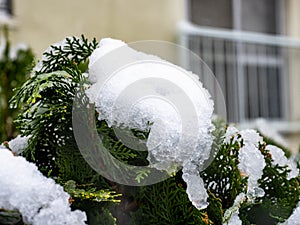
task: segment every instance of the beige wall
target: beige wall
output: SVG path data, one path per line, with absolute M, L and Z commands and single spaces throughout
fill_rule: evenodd
M 300 49 L 290 49 L 289 52 L 288 71 L 289 69 L 289 88 L 288 88 L 290 96 L 290 120 L 300 120 Z M 300 38 L 300 0 L 287 0 L 286 13 L 287 35 L 296 38 Z
M 127 42 L 150 39 L 154 39 L 170 41 L 176 41 L 176 23 L 183 18 L 183 4 L 184 0 L 87 0 L 89 1 L 78 0 L 15 0 L 14 5 L 16 25 L 12 34 L 14 42 L 22 41 L 28 43 L 40 57 L 41 52 L 52 43 L 59 41 L 67 36 L 77 36 L 83 34 L 90 38 L 95 37 L 99 40 L 104 37 L 111 37 L 121 39 Z

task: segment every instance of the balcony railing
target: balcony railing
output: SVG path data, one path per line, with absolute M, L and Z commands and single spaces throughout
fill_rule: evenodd
M 261 117 L 273 120 L 287 120 L 289 117 L 289 108 L 291 103 L 288 90 L 290 86 L 288 76 L 290 66 L 288 62 L 291 49 L 300 49 L 300 40 L 294 39 L 283 36 L 262 34 L 257 33 L 206 27 L 197 26 L 188 22 L 182 22 L 179 26 L 179 32 L 180 44 L 194 52 L 210 67 L 219 83 L 225 99 L 227 110 L 227 119 L 231 122 L 242 122 Z M 191 70 L 197 70 L 196 66 L 193 62 L 184 56 L 181 57 Z

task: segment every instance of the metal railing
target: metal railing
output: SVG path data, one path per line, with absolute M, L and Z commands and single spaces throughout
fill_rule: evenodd
M 227 108 L 227 119 L 231 122 L 242 122 L 257 118 L 262 117 L 274 120 L 286 120 L 289 116 L 289 98 L 287 90 L 289 85 L 288 82 L 288 49 L 300 49 L 300 40 L 290 38 L 283 36 L 271 35 L 249 32 L 197 26 L 188 22 L 181 22 L 179 25 L 179 32 L 180 44 L 194 52 L 210 67 L 217 79 L 223 92 Z M 184 58 L 186 64 L 193 70 L 196 65 L 188 59 Z

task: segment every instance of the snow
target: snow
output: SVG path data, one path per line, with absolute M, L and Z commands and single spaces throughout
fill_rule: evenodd
M 248 129 L 244 130 L 242 130 L 238 133 L 240 133 L 241 137 L 243 140 L 245 145 L 249 144 L 253 144 L 254 146 L 258 147 L 258 144 L 262 144 L 263 142 L 263 137 L 260 136 L 259 133 L 254 130 Z
M 239 131 L 236 127 L 232 126 L 228 126 L 230 127 L 227 127 L 224 139 L 224 143 L 229 144 L 231 141 L 231 139 L 233 143 L 234 142 L 237 140 L 237 135 Z
M 230 220 L 226 223 L 224 224 L 233 225 L 242 225 L 242 222 L 239 217 L 239 213 L 237 212 L 235 212 L 230 218 Z
M 287 179 L 289 179 L 297 177 L 299 174 L 299 169 L 297 168 L 297 164 L 291 159 L 287 159 L 282 150 L 276 146 L 272 145 L 267 145 L 265 150 L 269 150 L 272 157 L 272 165 L 274 166 L 276 165 L 283 166 L 287 165 L 291 171 L 289 173 Z
M 241 194 L 237 195 L 234 201 L 234 203 L 230 208 L 225 211 L 223 218 L 223 225 L 242 225 L 242 222 L 239 217 L 239 210 L 241 205 L 245 200 L 245 194 L 243 193 L 239 193 Z
M 9 210 L 18 210 L 22 215 L 23 220 L 26 224 L 41 225 L 59 225 L 64 224 L 68 225 L 79 224 L 85 224 L 86 218 L 85 213 L 78 210 L 72 212 L 69 203 L 69 196 L 60 185 L 56 184 L 52 179 L 44 177 L 38 170 L 36 166 L 32 163 L 27 162 L 24 157 L 17 156 L 13 156 L 12 152 L 0 145 L 0 207 Z
M 182 166 L 185 171 L 184 176 L 188 186 L 187 192 L 190 199 L 197 208 L 205 208 L 207 204 L 206 200 L 207 194 L 202 181 L 197 172 L 210 156 L 211 147 L 213 139 L 211 132 L 214 128 L 211 122 L 213 110 L 213 103 L 207 90 L 203 86 L 196 75 L 155 56 L 136 51 L 128 46 L 122 41 L 110 39 L 102 39 L 98 47 L 90 57 L 89 72 L 89 79 L 93 85 L 86 92 L 91 103 L 95 103 L 96 109 L 99 113 L 99 120 L 105 120 L 109 126 L 136 129 L 144 131 L 150 131 L 146 144 L 149 153 L 148 158 L 151 167 L 166 171 L 170 174 Z
M 262 197 L 264 194 L 264 190 L 258 186 L 258 180 L 262 177 L 263 173 L 263 170 L 266 164 L 263 156 L 253 143 L 250 143 L 246 144 L 240 149 L 239 154 L 239 162 L 238 167 L 241 172 L 247 174 L 248 178 L 248 187 L 247 194 L 250 198 L 255 197 Z
M 258 148 L 259 143 L 263 143 L 263 138 L 254 130 L 247 129 L 239 132 L 243 140 L 244 146 L 240 149 L 239 154 L 239 162 L 238 167 L 240 171 L 248 176 L 248 186 L 247 195 L 250 199 L 256 197 L 260 197 L 264 196 L 264 190 L 258 186 L 258 180 L 262 177 L 264 168 L 266 164 L 263 156 Z
M 239 151 L 239 162 L 238 167 L 240 171 L 248 176 L 248 187 L 246 195 L 244 193 L 240 193 L 237 197 L 233 206 L 227 210 L 224 215 L 223 221 L 224 221 L 223 225 L 241 225 L 242 223 L 238 215 L 239 209 L 244 197 L 247 196 L 247 199 L 251 201 L 256 197 L 262 197 L 264 194 L 264 190 L 258 186 L 258 180 L 262 177 L 264 168 L 266 164 L 263 156 L 258 148 L 259 144 L 263 144 L 263 138 L 254 130 L 247 129 L 240 131 L 234 127 L 229 126 L 225 134 L 224 139 L 224 144 L 229 144 L 231 140 L 240 142 L 243 141 L 243 145 Z M 287 165 L 291 171 L 289 173 L 287 178 L 290 179 L 299 176 L 299 170 L 296 163 L 291 159 L 287 159 L 284 154 L 283 150 L 276 146 L 272 145 L 267 145 L 265 150 L 269 150 L 272 158 L 272 165 L 275 166 L 276 165 L 283 166 Z M 298 224 L 300 220 L 300 205 L 299 203 L 294 212 L 286 222 L 281 225 L 291 225 Z
M 295 208 L 291 216 L 283 223 L 280 224 L 283 225 L 295 225 L 299 224 L 300 218 L 300 202 L 299 202 L 296 208 L 296 210 Z
M 240 131 L 234 127 L 229 126 L 225 134 L 224 141 L 226 144 L 230 143 L 230 140 L 237 141 L 243 141 L 243 145 L 240 150 L 238 158 L 239 162 L 238 167 L 240 171 L 248 176 L 248 185 L 247 196 L 251 199 L 258 197 L 262 197 L 264 194 L 264 190 L 258 186 L 258 180 L 262 177 L 264 168 L 266 164 L 263 156 L 258 148 L 259 144 L 263 144 L 263 139 L 255 130 L 247 129 Z
M 183 167 L 183 173 L 182 177 L 184 181 L 185 181 L 187 185 L 187 189 L 186 191 L 190 200 L 191 200 L 193 205 L 198 209 L 203 209 L 207 207 L 208 205 L 207 198 L 209 197 L 204 186 L 204 184 L 203 180 L 195 169 L 191 171 L 187 171 L 187 169 Z
M 31 136 L 27 136 L 23 137 L 19 135 L 17 137 L 8 142 L 8 145 L 11 150 L 16 154 L 18 154 L 22 153 L 25 148 L 27 148 L 28 144 L 28 140 L 29 140 Z
M 75 37 L 67 37 L 62 40 L 58 42 L 53 44 L 46 49 L 43 53 L 42 58 L 35 66 L 32 70 L 31 73 L 31 77 L 35 76 L 36 74 L 36 72 L 40 72 L 43 67 L 43 61 L 47 61 L 49 57 L 45 56 L 45 53 L 49 53 L 54 51 L 53 48 L 53 46 L 58 47 L 62 47 L 63 49 L 65 45 L 66 47 L 67 41 L 67 39 L 72 40 L 75 38 L 78 39 Z M 69 55 L 69 58 L 73 57 L 71 56 L 73 55 Z

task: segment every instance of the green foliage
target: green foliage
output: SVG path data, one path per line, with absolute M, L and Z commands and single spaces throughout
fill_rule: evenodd
M 58 169 L 55 160 L 57 158 L 59 149 L 66 144 L 66 141 L 72 140 L 71 119 L 72 99 L 77 85 L 72 76 L 65 72 L 61 71 L 47 74 L 42 74 L 32 77 L 27 81 L 24 84 L 18 92 L 12 99 L 12 106 L 14 107 L 21 106 L 23 110 L 17 121 L 21 132 L 23 136 L 33 135 L 30 139 L 28 148 L 24 152 L 24 154 L 28 160 L 35 162 L 41 171 L 45 173 L 51 169 L 54 177 L 58 175 Z
M 43 60 L 35 68 L 33 74 L 18 91 L 12 99 L 11 104 L 14 108 L 21 107 L 22 111 L 18 118 L 17 123 L 22 135 L 31 135 L 28 148 L 23 153 L 29 161 L 34 161 L 44 174 L 51 177 L 64 186 L 71 196 L 72 207 L 81 209 L 87 212 L 89 224 L 129 224 L 133 225 L 150 224 L 222 224 L 224 212 L 232 206 L 238 194 L 247 192 L 247 175 L 240 172 L 238 168 L 239 161 L 238 157 L 243 141 L 231 139 L 230 143 L 223 143 L 223 137 L 226 131 L 226 125 L 220 120 L 216 120 L 215 125 L 213 149 L 215 154 L 212 163 L 200 173 L 209 195 L 208 201 L 209 205 L 207 209 L 199 210 L 194 207 L 188 198 L 185 184 L 181 177 L 181 171 L 168 179 L 157 184 L 139 188 L 133 187 L 125 187 L 109 181 L 98 174 L 87 164 L 77 146 L 72 127 L 72 117 L 73 99 L 79 90 L 83 91 L 89 85 L 84 75 L 87 69 L 88 58 L 98 45 L 96 41 L 89 42 L 84 36 L 80 38 L 69 38 L 61 44 L 51 46 L 44 54 Z M 283 221 L 289 216 L 299 200 L 300 193 L 299 184 L 299 177 L 288 180 L 287 175 L 288 171 L 286 167 L 272 166 L 270 153 L 265 149 L 265 145 L 261 145 L 259 149 L 264 156 L 266 163 L 263 176 L 259 181 L 260 187 L 265 190 L 265 196 L 251 201 L 246 201 L 241 204 L 240 215 L 244 224 L 259 223 L 258 218 L 264 218 L 272 224 Z M 118 139 L 113 129 L 104 121 L 97 121 L 94 107 L 80 91 L 82 102 L 90 112 L 84 115 L 88 121 L 93 122 L 105 148 L 117 159 L 127 164 L 142 166 L 148 165 L 147 152 L 132 150 Z M 143 132 L 136 130 L 130 130 L 132 134 L 141 140 L 147 139 L 149 132 Z M 140 183 L 148 175 L 149 171 L 146 169 L 134 175 Z M 118 215 L 130 215 L 132 220 L 125 222 Z M 97 159 L 95 160 L 100 163 L 108 158 Z M 114 206 L 120 201 L 118 208 Z
M 65 70 L 72 73 L 79 75 L 81 71 L 85 71 L 87 68 L 87 59 L 96 48 L 99 43 L 94 38 L 90 43 L 82 34 L 81 38 L 71 37 L 73 38 L 67 38 L 62 42 L 50 46 L 49 50 L 44 52 L 42 61 L 42 65 L 37 69 L 36 74 L 48 73 L 56 71 Z
M 228 144 L 223 143 L 219 145 L 219 149 L 215 158 L 208 168 L 201 173 L 201 177 L 203 177 L 206 187 L 209 190 L 217 197 L 221 199 L 223 209 L 227 209 L 233 204 L 234 200 L 238 194 L 246 190 L 246 184 L 247 180 L 240 173 L 238 166 L 238 153 L 241 146 L 239 142 L 235 142 L 232 141 Z M 215 131 L 222 129 L 220 125 Z
M 29 71 L 33 62 L 33 55 L 32 51 L 28 48 L 22 48 L 12 47 L 10 41 L 9 42 L 8 28 L 4 26 L 3 31 L 3 38 L 1 43 L 0 41 L 0 141 L 1 143 L 6 140 L 8 140 L 16 136 L 17 132 L 14 124 L 13 123 L 13 119 L 17 118 L 18 110 L 9 108 L 9 101 L 13 95 L 13 90 L 19 87 L 25 81 L 27 72 Z
M 77 186 L 75 181 L 71 180 L 70 180 L 65 183 L 64 188 L 70 195 L 73 198 L 83 200 L 88 200 L 96 202 L 108 201 L 115 202 L 119 202 L 121 201 L 116 199 L 121 196 L 120 194 L 116 194 L 116 193 L 117 192 L 103 189 L 98 190 L 92 185 L 94 184 L 88 184 L 82 185 L 82 187 Z
M 280 222 L 284 222 L 290 215 L 293 211 L 297 204 L 299 200 L 300 194 L 300 176 L 291 179 L 287 179 L 288 174 L 290 170 L 285 166 L 272 166 L 272 156 L 269 151 L 265 149 L 265 145 L 261 145 L 260 150 L 264 156 L 266 164 L 263 173 L 263 177 L 259 181 L 260 187 L 264 189 L 265 194 L 262 198 L 258 198 L 254 204 L 244 203 L 241 210 L 241 217 L 250 224 L 255 223 L 259 224 L 262 221 L 269 221 L 269 224 L 274 224 Z
M 29 142 L 29 146 L 24 153 L 27 159 L 36 163 L 41 171 L 46 173 L 52 169 L 52 176 L 59 176 L 59 169 L 56 161 L 59 153 L 61 156 L 65 151 L 59 152 L 71 143 L 75 143 L 72 130 L 72 109 L 73 99 L 77 89 L 84 80 L 82 73 L 88 68 L 86 66 L 88 57 L 97 46 L 96 39 L 89 43 L 85 37 L 80 38 L 67 38 L 64 45 L 53 45 L 44 54 L 43 59 L 34 70 L 34 75 L 29 78 L 11 100 L 12 107 L 22 106 L 23 112 L 18 118 L 17 122 L 20 130 L 23 135 L 32 135 Z M 78 152 L 75 147 L 74 152 Z
M 238 158 L 239 150 L 243 144 L 243 140 L 239 141 L 232 138 L 229 144 L 224 143 L 223 139 L 214 138 L 219 142 L 213 143 L 218 149 L 214 160 L 201 174 L 208 192 L 209 196 L 208 200 L 209 204 L 208 208 L 200 211 L 191 205 L 186 195 L 184 183 L 180 177 L 180 173 L 164 182 L 154 185 L 149 186 L 142 190 L 136 195 L 140 207 L 138 211 L 132 215 L 133 225 L 143 224 L 223 224 L 223 220 L 224 212 L 232 206 L 238 194 L 247 192 L 247 175 L 240 172 L 238 168 L 239 161 Z M 258 198 L 253 201 L 244 201 L 240 206 L 240 217 L 244 224 L 255 224 L 274 225 L 287 219 L 293 211 L 299 200 L 300 194 L 299 177 L 288 180 L 287 175 L 289 171 L 286 167 L 272 166 L 271 154 L 265 149 L 266 143 L 258 147 L 264 156 L 266 164 L 262 177 L 259 181 L 260 187 L 265 190 L 265 196 Z M 215 137 L 220 137 L 225 134 L 226 129 L 222 121 L 215 121 L 216 130 L 214 132 Z M 142 222 L 138 219 L 142 217 Z M 188 212 L 192 212 L 191 216 Z
M 270 137 L 268 137 L 264 135 L 261 132 L 260 134 L 263 138 L 263 139 L 267 146 L 268 145 L 274 145 L 280 148 L 284 151 L 285 155 L 287 158 L 291 157 L 292 154 L 290 150 L 286 147 L 280 144 L 274 140 Z
M 212 224 L 222 224 L 223 220 L 223 210 L 222 201 L 221 199 L 216 197 L 211 191 L 208 191 L 209 197 L 208 201 L 209 203 L 207 210 L 207 214 L 209 219 L 214 223 Z
M 135 217 L 139 217 L 143 219 L 139 223 L 135 222 L 134 224 L 143 224 L 147 225 L 153 224 L 166 225 L 173 224 L 171 225 L 182 224 L 212 224 L 212 221 L 209 220 L 206 212 L 199 211 L 193 206 L 189 200 L 185 190 L 183 181 L 181 180 L 180 176 L 175 176 L 177 177 L 172 177 L 160 183 L 145 187 L 141 188 L 140 193 L 139 200 L 140 208 Z
M 0 224 L 3 225 L 24 225 L 24 222 L 23 224 L 22 219 L 20 213 L 16 211 L 10 210 L 6 210 L 0 209 Z
M 147 151 L 139 151 L 133 150 L 129 148 L 125 145 L 117 138 L 113 129 L 109 127 L 105 121 L 100 121 L 96 120 L 97 125 L 97 129 L 98 133 L 102 135 L 102 142 L 103 144 L 110 152 L 115 158 L 123 162 L 133 165 L 141 166 L 145 166 L 149 164 L 147 160 L 146 159 L 148 154 Z M 134 130 L 134 133 L 139 133 L 139 136 L 141 132 Z M 143 137 L 147 135 L 148 134 L 143 134 Z
M 80 38 L 69 38 L 61 45 L 54 45 L 44 53 L 43 60 L 36 66 L 32 75 L 23 85 L 14 96 L 11 101 L 11 106 L 15 108 L 19 107 L 23 109 L 17 120 L 18 127 L 22 135 L 26 136 L 31 135 L 28 146 L 23 153 L 27 160 L 33 161 L 44 175 L 50 176 L 63 184 L 72 197 L 72 204 L 74 208 L 86 209 L 88 205 L 93 213 L 87 212 L 88 215 L 102 215 L 108 218 L 108 214 L 104 214 L 106 202 L 118 202 L 119 195 L 113 191 L 110 183 L 94 171 L 85 161 L 79 151 L 73 134 L 72 125 L 72 113 L 73 99 L 79 88 L 83 88 L 82 84 L 88 84 L 83 74 L 86 70 L 89 56 L 97 46 L 96 40 L 90 42 L 83 36 Z

